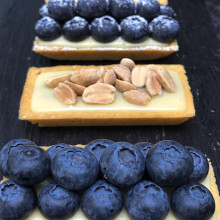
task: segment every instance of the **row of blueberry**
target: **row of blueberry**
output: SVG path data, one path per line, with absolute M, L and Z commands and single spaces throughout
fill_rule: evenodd
M 142 178 L 144 172 L 149 174 L 152 179 L 158 184 L 162 186 L 170 186 L 172 187 L 180 185 L 188 181 L 192 181 L 201 182 L 207 175 L 209 168 L 207 160 L 204 154 L 198 150 L 189 147 L 185 148 L 175 141 L 164 141 L 158 142 L 152 149 L 152 144 L 144 142 L 136 144 L 135 147 L 131 144 L 124 142 L 118 142 L 114 144 L 111 140 L 97 140 L 86 145 L 85 149 L 79 148 L 69 148 L 69 145 L 65 144 L 60 144 L 50 147 L 46 153 L 43 149 L 39 148 L 31 141 L 23 139 L 19 139 L 11 141 L 5 145 L 1 151 L 0 158 L 0 166 L 4 176 L 9 177 L 16 182 L 23 185 L 35 185 L 45 180 L 50 172 L 50 161 L 52 161 L 52 168 L 56 169 L 60 165 L 53 161 L 58 152 L 66 149 L 68 153 L 74 150 L 81 153 L 89 151 L 95 155 L 96 159 L 90 154 L 87 155 L 86 160 L 82 163 L 90 163 L 90 171 L 95 175 L 99 170 L 96 165 L 100 162 L 102 172 L 108 179 L 112 183 L 117 186 L 121 187 L 134 185 L 139 180 Z M 134 172 L 130 180 L 125 176 L 127 175 L 124 171 L 124 166 L 121 171 L 118 165 L 124 162 L 128 163 L 133 162 L 134 159 L 139 161 L 137 165 L 128 172 Z M 76 190 L 84 188 L 87 186 L 81 185 L 77 187 L 73 184 L 81 184 L 73 181 L 70 183 L 63 180 L 62 184 L 68 188 Z M 165 166 L 164 156 L 168 158 L 168 163 L 181 163 L 181 168 L 184 172 L 178 173 L 175 167 Z M 157 148 L 161 155 L 155 154 L 155 160 L 147 157 L 149 154 L 149 150 L 152 150 Z M 64 154 L 62 159 L 61 155 L 57 163 L 64 163 L 62 168 L 65 172 L 66 154 Z M 117 157 L 107 158 L 115 151 L 119 152 Z M 184 157 L 184 162 L 175 157 L 177 156 Z M 154 169 L 159 166 L 163 167 L 163 169 L 159 171 Z M 103 151 L 108 152 L 107 157 L 103 156 Z M 29 158 L 34 157 L 36 164 Z M 54 177 L 60 178 L 59 175 L 54 173 Z M 136 155 L 130 153 L 132 148 Z M 123 158 L 127 158 L 127 161 L 122 161 Z M 113 169 L 111 174 L 109 166 Z M 26 157 L 27 161 L 23 161 L 24 157 Z M 28 172 L 29 168 L 34 172 Z M 17 175 L 21 172 L 23 176 Z M 195 159 L 199 156 L 199 161 Z M 177 161 L 172 161 L 172 159 L 177 159 Z M 146 161 L 146 171 L 145 168 L 145 159 Z M 34 170 L 35 165 L 38 169 Z M 199 164 L 193 165 L 194 162 Z M 117 172 L 121 173 L 118 176 Z M 37 171 L 41 173 L 36 174 Z M 153 173 L 155 172 L 162 172 L 160 173 Z M 165 176 L 168 174 L 172 176 Z M 112 158 L 112 164 L 110 164 Z
M 79 0 L 76 2 L 73 0 L 50 0 L 48 4 L 41 7 L 39 12 L 41 16 L 49 16 L 53 18 L 58 21 L 63 22 L 69 20 L 77 14 L 82 17 L 88 20 L 92 20 L 95 18 L 103 16 L 109 14 L 116 19 L 122 19 L 131 15 L 135 15 L 135 11 L 139 15 L 149 20 L 150 20 L 157 16 L 161 14 L 166 15 L 171 17 L 176 16 L 172 8 L 168 6 L 160 5 L 157 0 L 139 0 L 137 4 L 135 4 L 134 0 Z
M 103 180 L 97 180 L 94 184 L 84 191 L 80 200 L 79 194 L 73 191 L 69 190 L 54 182 L 50 183 L 41 190 L 37 198 L 35 188 L 19 185 L 12 181 L 8 180 L 0 184 L 0 216 L 2 220 L 6 220 L 10 219 L 17 220 L 24 219 L 31 215 L 35 208 L 38 207 L 42 215 L 47 219 L 67 219 L 73 217 L 81 204 L 82 213 L 90 220 L 105 220 L 114 219 L 120 212 L 124 204 L 129 217 L 133 220 L 144 220 L 148 219 L 157 220 L 166 218 L 171 207 L 174 214 L 177 219 L 192 220 L 206 220 L 212 217 L 215 211 L 215 202 L 211 193 L 206 187 L 198 183 L 190 184 L 186 184 L 174 190 L 171 197 L 170 202 L 167 193 L 158 185 L 150 181 L 145 180 L 141 181 L 135 185 L 129 190 L 124 199 L 122 192 L 116 187 Z
M 209 168 L 208 162 L 204 154 L 200 151 L 191 147 L 186 148 L 174 141 L 161 141 L 154 145 L 146 142 L 134 145 L 124 142 L 114 142 L 104 139 L 94 141 L 86 145 L 85 149 L 77 147 L 71 147 L 66 144 L 61 144 L 55 145 L 50 148 L 46 152 L 28 140 L 21 139 L 11 141 L 2 148 L 0 155 L 0 166 L 4 175 L 9 176 L 11 180 L 5 182 L 0 185 L 0 219 L 17 219 L 29 215 L 33 210 L 37 202 L 37 196 L 32 186 L 44 181 L 51 173 L 55 181 L 44 188 L 40 193 L 38 200 L 38 206 L 42 213 L 47 218 L 64 219 L 74 214 L 79 205 L 79 196 L 71 190 L 80 190 L 87 189 L 83 194 L 81 202 L 82 211 L 90 219 L 104 219 L 114 218 L 119 212 L 123 205 L 123 195 L 117 187 L 124 189 L 127 187 L 131 187 L 126 196 L 125 202 L 125 206 L 131 219 L 162 219 L 167 215 L 170 207 L 168 196 L 161 186 L 179 187 L 173 193 L 171 199 L 171 206 L 176 217 L 180 219 L 207 219 L 212 216 L 215 210 L 215 202 L 212 195 L 206 187 L 196 182 L 202 181 L 207 176 Z M 144 174 L 153 181 L 141 181 Z M 108 182 L 101 180 L 96 182 L 98 175 L 104 177 Z M 11 208 L 15 211 L 10 212 Z
M 90 25 L 84 18 L 77 16 L 68 21 L 62 26 L 56 21 L 52 18 L 46 16 L 40 19 L 35 26 L 35 30 L 36 34 L 40 39 L 48 41 L 53 40 L 57 38 L 62 34 L 67 39 L 71 41 L 80 41 L 86 39 L 90 34 L 97 41 L 105 43 L 110 42 L 114 40 L 120 35 L 125 40 L 129 42 L 136 43 L 142 42 L 150 36 L 154 39 L 161 42 L 170 42 L 177 38 L 180 30 L 179 23 L 174 19 L 165 15 L 161 15 L 153 19 L 149 24 L 145 18 L 138 15 L 134 15 L 125 18 L 121 21 L 120 26 L 114 18 L 109 16 L 105 16 L 98 18 L 94 19 Z

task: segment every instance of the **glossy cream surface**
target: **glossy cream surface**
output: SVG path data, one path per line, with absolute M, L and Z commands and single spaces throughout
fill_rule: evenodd
M 46 218 L 42 216 L 42 215 L 38 209 L 37 209 L 26 219 L 29 220 L 46 220 Z M 76 213 L 70 220 L 88 220 L 82 212 L 80 208 L 79 209 Z M 123 209 L 120 213 L 115 219 L 116 220 L 130 220 L 130 219 L 124 207 Z M 177 220 L 171 211 L 170 211 L 165 220 Z M 209 177 L 208 175 L 205 180 L 201 183 L 204 185 L 208 188 L 210 188 Z M 40 188 L 41 189 L 49 183 L 49 181 L 44 181 L 43 183 L 38 186 L 38 193 L 40 192 Z M 214 214 L 210 220 L 217 220 L 217 217 L 215 212 Z M 168 193 L 169 195 L 169 192 Z
M 98 112 L 101 111 L 159 111 L 184 111 L 186 107 L 184 90 L 182 86 L 181 81 L 177 73 L 173 71 L 169 71 L 175 82 L 177 86 L 177 91 L 174 93 L 169 93 L 164 90 L 162 96 L 158 97 L 154 97 L 147 106 L 140 106 L 128 103 L 123 97 L 121 92 L 116 91 L 116 99 L 112 104 L 104 105 L 87 104 L 83 102 L 81 97 L 78 97 L 77 104 L 73 105 L 64 105 L 54 96 L 53 89 L 48 87 L 45 83 L 45 80 L 49 77 L 66 73 L 74 73 L 74 71 L 58 71 L 56 72 L 49 72 L 40 74 L 37 78 L 36 81 L 32 97 L 31 105 L 32 111 L 37 113 L 44 112 L 64 112 L 87 111 L 85 112 L 92 111 Z
M 154 40 L 151 38 L 149 38 L 144 41 L 140 43 L 130 43 L 124 40 L 120 37 L 113 41 L 108 43 L 102 43 L 97 41 L 91 37 L 89 37 L 84 40 L 77 42 L 73 42 L 68 40 L 62 36 L 52 41 L 44 41 L 38 38 L 37 39 L 39 46 L 48 46 L 61 47 L 80 48 L 132 48 L 137 48 L 155 47 L 168 47 L 169 45 L 169 43 L 164 43 Z

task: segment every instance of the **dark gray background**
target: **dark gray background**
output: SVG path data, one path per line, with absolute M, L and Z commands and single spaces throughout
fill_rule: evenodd
M 32 140 L 39 145 L 48 145 L 63 142 L 73 144 L 80 143 L 85 144 L 97 138 L 107 138 L 116 141 L 127 141 L 133 143 L 144 141 L 148 141 L 155 143 L 164 139 L 172 139 L 178 141 L 184 145 L 191 145 L 200 149 L 211 159 L 217 179 L 218 186 L 220 186 L 220 114 L 219 116 L 220 100 L 219 90 L 220 80 L 220 7 L 219 0 L 170 0 L 170 5 L 173 6 L 177 14 L 181 27 L 181 33 L 179 39 L 180 51 L 170 57 L 156 61 L 156 63 L 169 64 L 182 64 L 185 66 L 194 97 L 196 112 L 196 117 L 187 122 L 182 125 L 173 127 L 163 126 L 151 127 L 147 126 L 131 127 L 94 127 L 50 128 L 40 128 L 27 122 L 18 120 L 18 112 L 20 99 L 28 67 L 35 66 L 39 67 L 68 64 L 106 64 L 112 62 L 63 62 L 50 60 L 32 52 L 32 46 L 34 38 L 34 26 L 38 18 L 38 9 L 43 4 L 43 0 L 1 0 L 0 3 L 0 147 L 10 140 L 16 138 L 27 138 Z M 151 63 L 149 62 L 139 62 L 142 63 Z

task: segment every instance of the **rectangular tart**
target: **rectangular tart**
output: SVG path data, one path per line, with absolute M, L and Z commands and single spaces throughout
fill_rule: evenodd
M 219 220 L 220 218 L 220 198 L 218 188 L 216 184 L 216 181 L 214 173 L 213 168 L 210 161 L 209 162 L 209 171 L 208 175 L 204 181 L 201 184 L 205 185 L 211 192 L 214 198 L 215 202 L 215 206 L 216 206 L 214 214 L 210 220 Z M 46 220 L 46 219 L 40 212 L 38 208 L 37 207 L 34 211 L 26 220 Z M 88 219 L 83 213 L 80 207 L 73 217 L 69 218 L 69 220 L 88 220 Z M 115 219 L 116 220 L 130 220 L 125 208 L 123 208 L 121 212 L 119 214 Z M 40 190 L 52 181 L 52 179 L 48 179 L 40 184 L 36 187 L 38 193 L 39 195 Z M 170 211 L 167 216 L 164 220 L 177 220 L 177 218 L 173 215 L 172 211 Z M 50 147 L 41 147 L 46 150 Z M 80 147 L 84 147 L 84 145 L 75 145 Z M 5 177 L 3 181 L 7 180 Z
M 44 56 L 52 59 L 61 60 L 119 60 L 124 57 L 128 57 L 134 60 L 150 60 L 159 59 L 167 56 L 179 50 L 178 42 L 175 40 L 170 43 L 162 43 L 154 40 L 150 38 L 140 43 L 130 43 L 125 41 L 119 37 L 114 41 L 109 43 L 101 43 L 96 41 L 90 37 L 82 41 L 78 42 L 72 42 L 67 40 L 62 36 L 57 39 L 52 41 L 44 41 L 36 37 L 33 46 L 33 51 Z M 168 0 L 159 0 L 159 3 L 166 5 L 168 4 Z
M 153 100 L 146 106 L 139 106 L 128 103 L 122 97 L 121 93 L 116 92 L 116 98 L 114 103 L 106 105 L 100 105 L 84 104 L 80 97 L 76 105 L 65 105 L 58 101 L 53 94 L 53 90 L 45 85 L 45 81 L 48 77 L 65 73 L 75 73 L 73 72 L 80 69 L 93 68 L 99 69 L 103 66 L 61 66 L 41 68 L 37 68 L 33 67 L 29 69 L 20 104 L 19 119 L 29 121 L 40 126 L 91 126 L 132 125 L 177 125 L 182 123 L 195 116 L 195 112 L 193 98 L 184 68 L 182 65 L 160 65 L 168 70 L 177 85 L 177 93 L 170 93 L 164 92 L 162 96 L 151 99 Z M 106 69 L 112 69 L 114 65 L 105 66 Z

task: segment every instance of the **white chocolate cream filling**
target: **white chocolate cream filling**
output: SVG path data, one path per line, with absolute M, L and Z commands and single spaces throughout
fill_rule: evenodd
M 38 209 L 36 207 L 36 210 L 26 219 L 29 220 L 45 220 L 47 219 L 43 216 L 42 215 Z M 75 215 L 71 218 L 69 219 L 72 220 L 88 220 L 88 219 L 83 213 L 80 208 L 79 208 Z M 130 220 L 130 219 L 125 209 L 126 208 L 123 208 L 119 215 L 114 219 L 117 220 Z M 166 220 L 177 220 L 177 219 L 173 214 L 171 210 L 165 219 Z M 209 174 L 204 181 L 201 183 L 204 185 L 208 188 L 210 189 L 210 187 Z M 38 186 L 38 194 L 42 188 L 48 184 L 49 184 L 49 181 L 44 181 L 43 183 Z M 210 220 L 217 220 L 217 218 L 216 211 Z
M 153 38 L 148 38 L 144 41 L 140 43 L 130 43 L 124 40 L 120 37 L 119 37 L 113 41 L 108 43 L 102 43 L 97 41 L 91 37 L 89 37 L 84 40 L 77 42 L 73 42 L 68 40 L 62 36 L 52 41 L 44 41 L 38 38 L 36 38 L 36 40 L 38 44 L 38 46 L 55 47 L 74 48 L 88 48 L 101 48 L 99 49 L 106 48 L 116 48 L 114 49 L 123 48 L 145 48 L 160 47 L 169 47 L 169 43 L 164 43 L 151 39 Z
M 74 73 L 74 71 L 61 71 L 41 73 L 37 78 L 35 84 L 34 90 L 32 96 L 31 107 L 32 111 L 37 113 L 44 112 L 66 112 L 87 111 L 85 112 L 92 111 L 127 111 L 141 111 L 139 112 L 148 111 L 184 111 L 186 107 L 186 104 L 184 90 L 179 77 L 177 73 L 173 71 L 169 70 L 170 73 L 177 86 L 177 91 L 174 93 L 169 93 L 164 90 L 162 96 L 158 97 L 154 97 L 147 106 L 140 106 L 129 103 L 124 99 L 121 92 L 116 92 L 115 100 L 112 104 L 104 105 L 87 104 L 83 102 L 81 97 L 78 97 L 77 104 L 73 105 L 65 105 L 58 100 L 53 93 L 53 89 L 48 87 L 45 83 L 45 80 L 49 77 L 66 73 Z

